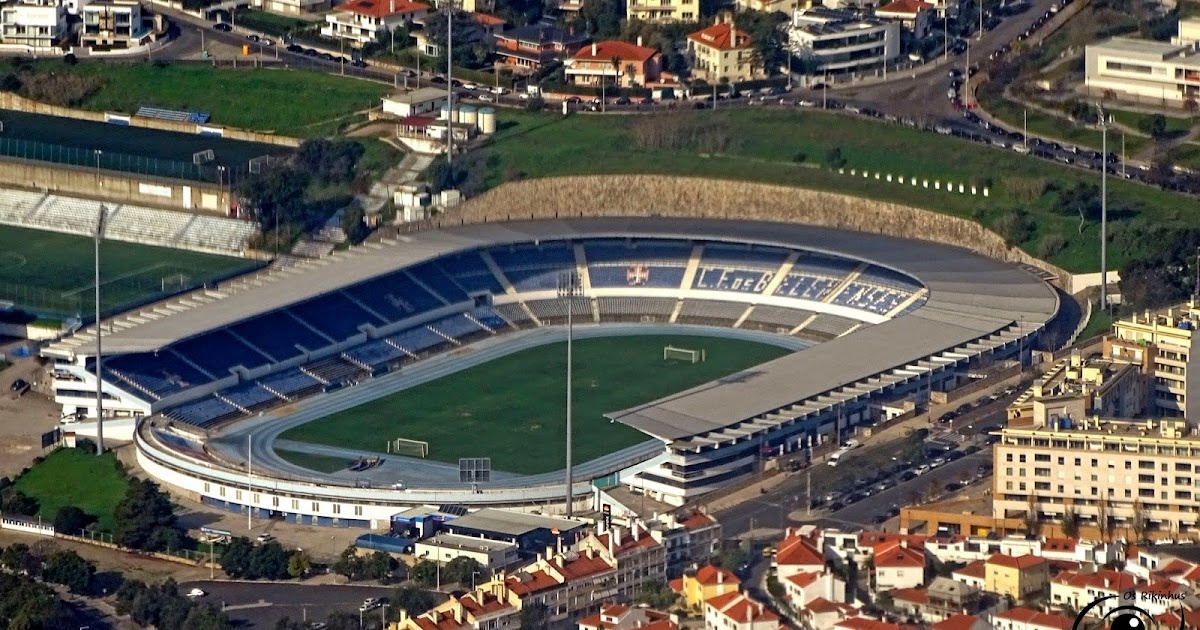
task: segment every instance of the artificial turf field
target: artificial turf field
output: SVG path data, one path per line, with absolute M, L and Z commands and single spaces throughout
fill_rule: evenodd
M 452 463 L 466 457 L 492 457 L 492 469 L 521 474 L 538 474 L 565 467 L 565 342 L 525 350 L 291 429 L 279 436 L 285 439 L 385 453 L 387 441 L 397 438 L 426 441 L 430 446 L 429 459 Z M 761 343 L 713 337 L 648 335 L 579 340 L 575 342 L 574 462 L 584 462 L 649 439 L 644 433 L 604 418 L 602 414 L 636 406 L 788 354 L 788 349 Z M 706 362 L 663 361 L 663 349 L 665 345 L 706 351 Z
M 94 298 L 93 240 L 89 237 L 0 225 L 0 298 L 37 312 L 65 316 L 91 312 Z M 196 287 L 207 280 L 254 268 L 258 263 L 244 259 L 117 241 L 104 241 L 101 245 L 101 308 L 107 312 L 147 301 L 162 293 L 182 290 L 181 281 Z
M 51 453 L 41 462 L 32 467 L 15 481 L 14 488 L 39 501 L 39 515 L 43 520 L 52 521 L 61 507 L 74 506 L 97 518 L 97 524 L 101 530 L 111 532 L 114 524 L 113 519 L 116 507 L 125 494 L 128 486 L 128 480 L 113 454 L 107 453 L 100 457 L 75 448 L 62 448 Z

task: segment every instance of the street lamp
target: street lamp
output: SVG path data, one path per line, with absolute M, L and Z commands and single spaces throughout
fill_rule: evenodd
M 1095 103 L 1099 116 L 1099 122 L 1102 133 L 1101 178 L 1101 233 L 1100 237 L 1101 255 L 1101 309 L 1107 311 L 1108 306 L 1107 289 L 1107 258 L 1106 254 L 1107 228 L 1107 153 L 1107 123 L 1105 113 L 1100 103 Z
M 96 401 L 97 423 L 97 456 L 104 454 L 103 429 L 103 404 L 102 381 L 103 377 L 102 340 L 100 285 L 100 246 L 106 226 L 107 214 L 107 208 L 101 203 L 98 211 L 94 239 L 94 295 L 96 342 Z M 97 164 L 99 159 L 99 151 L 97 151 Z
M 557 287 L 558 297 L 565 299 L 567 306 L 567 322 L 568 326 L 566 368 L 566 444 L 565 448 L 566 462 L 566 518 L 572 517 L 573 513 L 572 431 L 573 409 L 573 305 L 576 297 L 582 296 L 582 287 L 579 275 L 574 269 L 559 273 Z

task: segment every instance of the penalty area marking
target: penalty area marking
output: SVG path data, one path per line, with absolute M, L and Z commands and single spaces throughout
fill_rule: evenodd
M 107 279 L 99 284 L 102 286 L 162 268 L 169 265 L 167 263 L 161 262 L 144 268 L 135 270 Z M 89 283 L 83 286 L 62 293 L 62 297 L 71 297 L 92 289 L 95 283 Z

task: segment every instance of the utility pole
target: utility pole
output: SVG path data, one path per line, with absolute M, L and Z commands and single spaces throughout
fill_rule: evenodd
M 981 41 L 983 36 L 984 30 L 984 0 L 979 0 L 979 30 L 977 39 Z
M 1122 130 L 1121 139 L 1121 172 L 1122 178 L 1126 178 L 1126 153 L 1125 134 Z
M 96 391 L 97 435 L 97 455 L 101 457 L 104 452 L 103 429 L 103 395 L 102 391 L 103 373 L 101 310 L 100 257 L 100 246 L 106 225 L 107 213 L 106 208 L 102 203 L 99 208 L 94 238 L 94 294 L 96 342 L 96 360 L 95 365 Z M 99 162 L 99 151 L 97 151 L 97 165 Z
M 948 3 L 947 5 L 947 9 L 943 11 L 943 24 L 944 56 L 944 60 L 948 60 Z
M 1107 123 L 1106 116 L 1101 104 L 1097 102 L 1096 106 L 1099 116 L 1099 121 L 1102 133 L 1102 147 L 1101 218 L 1101 251 L 1101 307 L 1106 313 L 1108 308 L 1107 287 L 1107 186 Z
M 581 292 L 580 277 L 574 269 L 560 273 L 558 280 L 558 296 L 566 300 L 567 310 L 566 405 L 566 443 L 565 447 L 566 465 L 566 484 L 565 501 L 566 517 L 570 519 L 573 515 L 573 481 L 572 458 L 573 424 L 573 304 Z
M 812 500 L 811 468 L 811 461 L 808 468 L 806 471 L 806 504 L 807 516 L 811 516 Z
M 1029 146 L 1028 123 L 1028 111 L 1026 107 L 1024 110 L 1023 126 L 1025 127 L 1023 129 L 1024 143 L 1027 148 Z
M 252 486 L 252 435 L 247 435 L 248 452 L 247 473 L 247 496 L 246 500 L 247 512 L 247 520 L 248 530 L 252 530 L 253 497 Z
M 444 0 L 447 12 L 447 23 L 448 27 L 446 51 L 447 55 L 447 78 L 448 116 L 447 123 L 448 127 L 447 140 L 447 165 L 453 164 L 453 117 L 454 101 L 452 72 L 453 64 L 452 32 L 454 9 L 454 0 Z

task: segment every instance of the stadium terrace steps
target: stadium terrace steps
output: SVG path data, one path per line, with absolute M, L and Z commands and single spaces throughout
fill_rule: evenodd
M 217 216 L 156 209 L 146 207 L 105 203 L 110 215 L 105 228 L 105 238 L 114 240 L 224 254 L 240 254 L 257 230 L 255 223 Z M 101 202 L 52 194 L 0 188 L 0 224 L 4 224 L 88 236 L 94 235 Z
M 325 385 L 342 384 L 364 376 L 364 369 L 340 357 L 330 357 L 302 367 L 300 369 Z
M 512 325 L 518 327 L 523 323 L 532 323 L 531 314 L 521 303 L 511 303 L 505 304 L 492 305 L 497 314 L 505 319 Z

